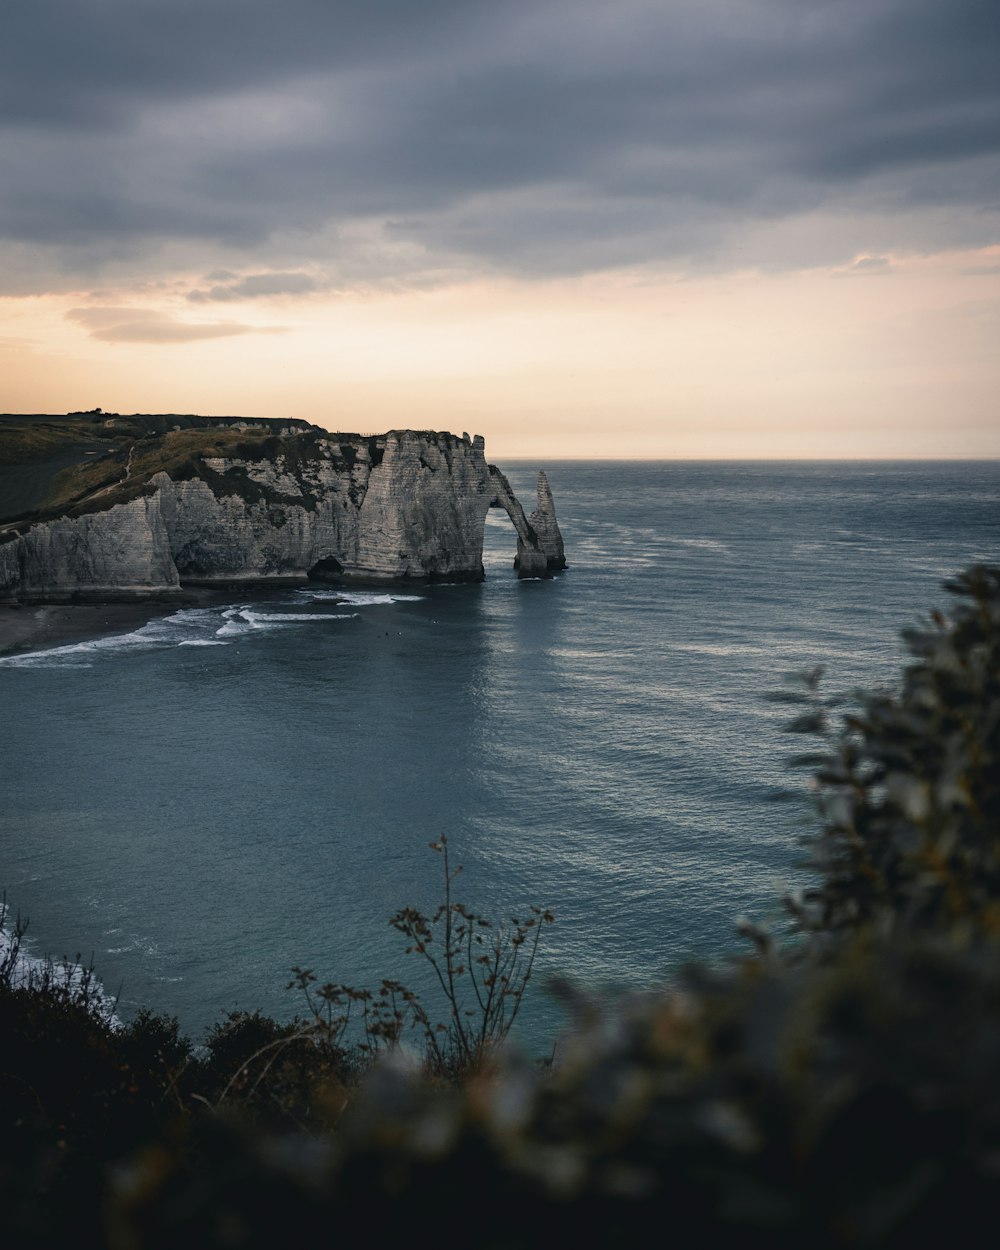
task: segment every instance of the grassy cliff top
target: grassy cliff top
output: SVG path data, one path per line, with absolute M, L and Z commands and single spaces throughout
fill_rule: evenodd
M 205 457 L 273 454 L 288 440 L 314 442 L 328 432 L 303 421 L 224 417 L 215 418 L 175 414 L 117 414 L 91 412 L 62 415 L 30 414 L 0 414 L 0 525 L 29 524 L 56 516 L 102 509 L 138 496 L 157 472 L 164 471 L 175 477 L 190 475 Z

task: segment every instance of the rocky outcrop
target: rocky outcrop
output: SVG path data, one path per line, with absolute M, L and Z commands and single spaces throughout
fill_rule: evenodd
M 332 434 L 314 427 L 283 429 L 250 450 L 234 443 L 234 454 L 213 454 L 209 444 L 180 461 L 170 456 L 191 431 L 174 427 L 172 432 L 152 432 L 129 453 L 125 476 L 75 499 L 65 515 L 40 517 L 0 532 L 0 600 L 37 601 L 179 593 L 183 584 L 223 584 L 315 578 L 480 580 L 483 576 L 482 550 L 485 519 L 490 506 L 505 507 L 517 532 L 517 566 L 522 577 L 546 576 L 566 565 L 548 483 L 540 474 L 538 508 L 529 521 L 502 473 L 486 463 L 483 438 L 407 430 L 376 436 Z M 167 465 L 137 481 L 132 465 Z
M 538 506 L 529 521 L 515 496 L 506 477 L 494 466 L 490 466 L 490 474 L 494 489 L 492 506 L 504 508 L 513 522 L 518 538 L 514 566 L 522 577 L 547 577 L 553 572 L 567 568 L 562 537 L 556 519 L 551 491 L 545 473 L 540 470 L 537 484 Z
M 546 556 L 547 568 L 550 572 L 567 568 L 563 541 L 556 517 L 553 497 L 546 473 L 540 469 L 537 481 L 537 508 L 530 516 L 529 523 L 536 536 L 538 544 Z

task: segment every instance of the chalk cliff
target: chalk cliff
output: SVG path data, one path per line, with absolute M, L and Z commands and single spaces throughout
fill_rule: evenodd
M 305 423 L 222 423 L 192 418 L 170 429 L 164 418 L 148 418 L 138 439 L 124 433 L 111 453 L 81 464 L 77 479 L 57 478 L 69 500 L 0 526 L 0 600 L 20 602 L 178 593 L 182 585 L 333 578 L 480 580 L 483 576 L 482 551 L 485 519 L 490 506 L 506 509 L 517 533 L 516 565 L 522 577 L 540 577 L 566 566 L 548 482 L 539 475 L 538 507 L 529 520 L 502 473 L 486 462 L 483 438 L 402 429 L 375 436 L 330 433 Z

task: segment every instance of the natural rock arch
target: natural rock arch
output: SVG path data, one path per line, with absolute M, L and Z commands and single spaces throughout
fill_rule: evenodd
M 493 465 L 489 465 L 489 473 L 494 492 L 490 506 L 504 509 L 510 517 L 518 536 L 515 566 L 522 578 L 547 577 L 551 572 L 566 568 L 566 563 L 562 539 L 556 519 L 551 491 L 544 471 L 539 471 L 537 487 L 538 507 L 528 519 L 522 506 L 514 494 L 506 477 Z

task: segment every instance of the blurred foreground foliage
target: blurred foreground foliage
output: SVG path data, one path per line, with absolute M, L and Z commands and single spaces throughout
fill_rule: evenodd
M 493 1043 L 463 1055 L 460 1038 L 474 1039 L 475 1009 L 453 999 L 465 1032 L 455 1034 L 453 1014 L 421 1065 L 400 1050 L 396 998 L 367 1051 L 348 1048 L 343 1032 L 317 1030 L 322 1010 L 288 1026 L 246 1013 L 228 1017 L 196 1054 L 172 1021 L 145 1013 L 126 1028 L 113 1028 L 99 999 L 66 977 L 28 988 L 0 976 L 1 1199 L 8 1244 L 133 1248 L 335 1243 L 350 1235 L 374 1246 L 460 1242 L 486 1248 L 631 1244 L 652 1235 L 691 1244 L 714 1234 L 746 1247 L 904 1247 L 993 1243 L 1000 1204 L 1000 569 L 976 566 L 950 584 L 954 609 L 905 636 L 912 659 L 896 692 L 872 693 L 845 716 L 825 696 L 817 673 L 785 697 L 799 713 L 792 727 L 816 743 L 798 762 L 811 770 L 820 822 L 812 847 L 816 885 L 787 903 L 799 937 L 785 948 L 748 926 L 755 948 L 725 969 L 688 969 L 673 990 L 621 1001 L 611 1013 L 560 987 L 578 1022 L 556 1064 L 546 1071 Z M 429 919 L 406 911 L 393 920 L 424 956 L 436 921 L 451 918 L 434 951 L 457 951 L 480 930 L 470 913 L 447 911 Z M 315 997 L 312 974 L 297 969 L 298 987 L 334 1013 L 359 1000 Z M 469 949 L 495 961 L 510 955 L 502 939 Z M 542 912 L 517 944 L 536 943 Z

